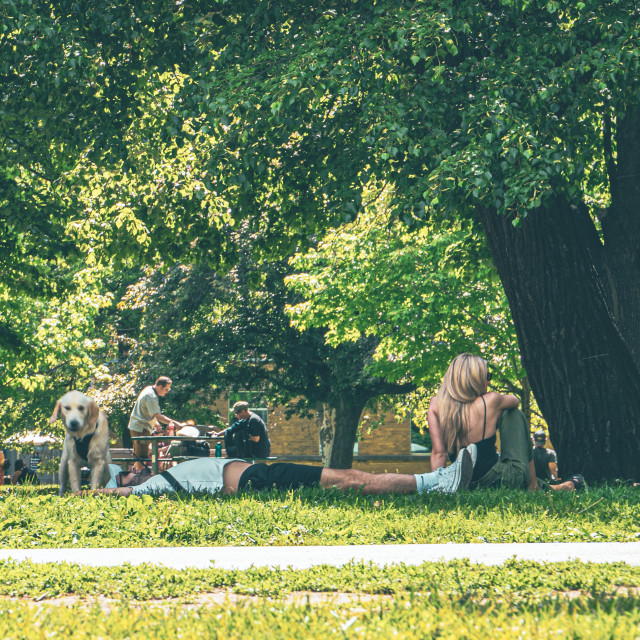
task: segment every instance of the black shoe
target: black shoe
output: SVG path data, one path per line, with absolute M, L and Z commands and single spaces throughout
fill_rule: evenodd
M 584 478 L 581 474 L 576 474 L 567 479 L 574 483 L 575 489 L 577 491 L 583 490 L 588 493 L 588 486 Z

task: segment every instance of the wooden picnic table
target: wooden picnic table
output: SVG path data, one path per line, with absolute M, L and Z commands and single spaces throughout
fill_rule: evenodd
M 152 470 L 154 474 L 159 473 L 159 455 L 158 448 L 160 443 L 179 441 L 190 441 L 221 442 L 225 441 L 223 436 L 180 436 L 176 435 L 172 436 L 166 435 L 149 435 L 147 436 L 133 436 L 131 440 L 146 442 L 151 444 L 151 458 Z

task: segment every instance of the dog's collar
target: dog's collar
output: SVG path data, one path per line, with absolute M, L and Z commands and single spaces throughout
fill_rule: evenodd
M 78 455 L 82 460 L 88 461 L 88 451 L 91 440 L 96 430 L 90 433 L 79 439 L 74 437 L 75 448 Z

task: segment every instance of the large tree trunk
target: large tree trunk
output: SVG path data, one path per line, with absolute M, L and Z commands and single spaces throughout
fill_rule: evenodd
M 607 163 L 611 188 L 611 205 L 602 219 L 602 225 L 606 263 L 606 274 L 610 277 L 611 297 L 611 309 L 617 324 L 636 364 L 640 369 L 640 109 L 636 109 L 619 118 L 617 124 L 616 139 L 617 157 L 614 163 L 612 156 Z M 605 127 L 606 134 L 609 128 Z
M 531 403 L 532 399 L 531 387 L 528 379 L 525 375 L 521 381 L 522 392 L 521 397 L 521 405 L 520 407 L 526 418 L 528 423 L 531 423 L 532 411 Z
M 316 403 L 316 421 L 319 428 L 323 467 L 339 469 L 346 469 L 351 468 L 353 460 L 353 449 L 356 438 L 358 423 L 367 399 L 359 399 L 351 395 L 339 397 L 331 403 Z
M 492 253 L 509 301 L 520 345 L 523 363 L 536 398 L 549 425 L 550 437 L 558 453 L 561 475 L 579 472 L 592 479 L 640 478 L 640 374 L 629 349 L 619 331 L 609 305 L 611 292 L 608 276 L 603 277 L 604 263 L 603 247 L 587 212 L 557 201 L 554 206 L 533 211 L 524 221 L 521 229 L 515 229 L 509 220 L 490 211 L 479 212 Z

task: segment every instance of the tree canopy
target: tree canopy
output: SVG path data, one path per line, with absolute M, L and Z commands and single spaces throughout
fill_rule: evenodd
M 486 205 L 518 222 L 551 195 L 575 197 L 587 181 L 591 199 L 605 198 L 606 137 L 593 134 L 637 98 L 632 90 L 638 81 L 637 8 L 632 2 L 582 2 L 569 4 L 550 1 L 480 3 L 388 0 L 373 3 L 331 1 L 300 4 L 296 2 L 220 2 L 199 24 L 202 57 L 182 90 L 183 108 L 195 127 L 213 131 L 217 142 L 209 152 L 208 164 L 233 200 L 237 216 L 249 217 L 269 231 L 270 242 L 292 229 L 304 230 L 353 217 L 361 208 L 363 188 L 372 178 L 391 181 L 396 189 L 395 212 L 407 220 L 428 216 L 432 210 L 460 211 Z
M 433 389 L 438 387 L 453 353 L 473 351 L 486 354 L 492 361 L 495 373 L 501 372 L 504 379 L 517 380 L 520 374 L 517 342 L 506 300 L 481 231 L 465 220 L 437 225 L 430 223 L 412 231 L 382 210 L 373 209 L 363 214 L 355 221 L 328 231 L 315 246 L 293 257 L 291 273 L 286 280 L 288 286 L 302 296 L 302 300 L 287 308 L 294 325 L 302 329 L 313 327 L 325 329 L 327 343 L 336 345 L 369 336 L 377 337 L 377 345 L 371 369 L 392 379 L 411 378 L 419 384 Z
M 182 109 L 194 128 L 212 129 L 216 142 L 208 152 L 206 166 L 216 173 L 229 198 L 234 218 L 248 219 L 269 251 L 288 251 L 295 237 L 353 218 L 361 209 L 364 189 L 374 181 L 390 184 L 397 195 L 390 204 L 395 215 L 410 224 L 434 216 L 474 216 L 482 223 L 510 304 L 528 376 L 548 423 L 564 469 L 581 470 L 593 477 L 637 476 L 638 442 L 638 406 L 628 398 L 640 398 L 640 275 L 638 271 L 638 142 L 640 137 L 638 8 L 635 2 L 589 0 L 572 4 L 552 1 L 444 2 L 389 0 L 372 3 L 328 1 L 305 5 L 292 2 L 221 2 L 199 25 L 202 35 L 198 68 L 182 92 Z
M 409 381 L 396 383 L 383 375 L 372 373 L 370 363 L 378 341 L 375 337 L 363 337 L 335 347 L 326 343 L 323 329 L 310 329 L 302 332 L 291 326 L 284 307 L 295 299 L 284 285 L 284 276 L 290 271 L 285 261 L 257 265 L 252 261 L 250 239 L 238 238 L 240 261 L 229 273 L 218 273 L 206 267 L 175 266 L 164 273 L 154 272 L 132 285 L 119 306 L 121 314 L 137 308 L 142 311 L 127 360 L 110 367 L 113 374 L 111 386 L 102 392 L 105 398 L 128 394 L 130 380 L 148 379 L 170 371 L 174 381 L 171 403 L 199 421 L 211 421 L 211 405 L 217 396 L 227 391 L 247 390 L 259 395 L 273 405 L 288 405 L 290 413 L 319 413 L 325 461 L 333 467 L 350 467 L 359 419 L 364 406 L 384 394 L 405 393 L 414 387 Z
M 640 86 L 639 8 L 632 1 L 478 0 L 320 0 L 302 5 L 292 1 L 246 0 L 177 4 L 165 0 L 41 2 L 1 0 L 0 125 L 4 141 L 0 153 L 0 277 L 12 291 L 50 287 L 58 261 L 78 254 L 156 261 L 227 261 L 234 252 L 231 230 L 246 224 L 257 250 L 282 257 L 307 246 L 325 229 L 356 219 L 370 185 L 392 188 L 391 214 L 409 225 L 470 217 L 480 222 L 507 294 L 527 373 L 565 467 L 594 477 L 637 476 L 640 451 L 640 338 L 639 207 Z M 7 324 L 0 335 L 6 347 L 17 346 L 17 337 Z

